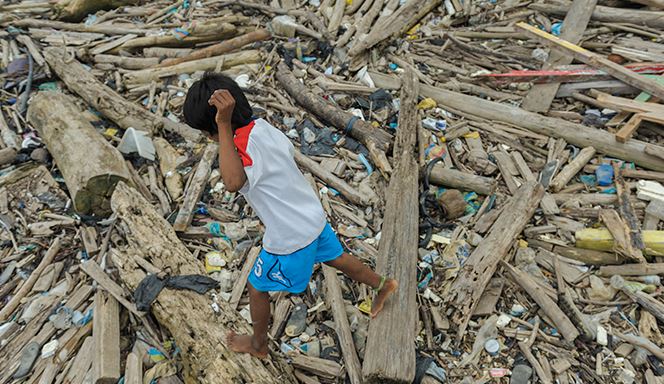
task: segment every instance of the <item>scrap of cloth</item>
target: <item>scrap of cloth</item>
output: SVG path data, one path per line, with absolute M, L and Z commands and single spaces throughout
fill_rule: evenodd
M 153 273 L 144 278 L 134 292 L 134 300 L 139 311 L 148 311 L 152 303 L 164 288 L 181 289 L 185 289 L 194 291 L 200 294 L 204 294 L 211 289 L 218 287 L 219 283 L 215 280 L 206 276 L 200 275 L 191 275 L 169 276 L 162 279 Z

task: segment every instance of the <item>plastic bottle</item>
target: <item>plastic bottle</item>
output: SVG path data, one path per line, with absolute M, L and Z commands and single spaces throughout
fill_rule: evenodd
M 614 171 L 612 166 L 608 164 L 601 164 L 596 170 L 595 172 L 597 180 L 597 184 L 600 186 L 610 186 L 613 182 Z

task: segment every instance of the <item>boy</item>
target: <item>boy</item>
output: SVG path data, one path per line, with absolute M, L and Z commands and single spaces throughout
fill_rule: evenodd
M 294 148 L 289 139 L 279 130 L 262 119 L 252 119 L 252 110 L 242 91 L 232 79 L 220 74 L 207 73 L 190 87 L 183 108 L 185 120 L 193 128 L 208 132 L 219 145 L 220 172 L 227 190 L 241 193 L 262 221 L 266 229 L 263 239 L 263 247 L 248 278 L 253 335 L 240 335 L 230 332 L 227 338 L 231 350 L 265 358 L 268 353 L 267 331 L 270 316 L 269 291 L 286 291 L 297 294 L 305 290 L 311 277 L 315 263 L 324 263 L 341 271 L 354 280 L 372 286 L 376 293 L 370 316 L 375 317 L 382 309 L 386 300 L 398 287 L 397 280 L 381 277 L 357 259 L 345 252 L 326 219 L 325 213 L 315 192 L 299 170 L 293 158 Z

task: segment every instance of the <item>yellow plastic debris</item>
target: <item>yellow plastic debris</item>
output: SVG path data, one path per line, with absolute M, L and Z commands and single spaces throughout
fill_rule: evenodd
M 592 228 L 586 228 L 575 232 L 576 243 L 576 247 L 580 248 L 604 251 L 614 251 L 614 239 L 608 229 L 602 228 L 598 229 Z M 644 254 L 651 256 L 664 256 L 664 231 L 647 230 L 642 232 L 643 240 L 645 244 Z
M 462 136 L 465 138 L 474 138 L 479 139 L 480 137 L 480 136 L 479 132 L 471 132 L 464 135 Z
M 372 302 L 371 298 L 367 297 L 365 300 L 358 305 L 358 309 L 360 309 L 360 311 L 368 315 L 372 314 L 371 313 Z
M 417 108 L 421 110 L 426 110 L 431 109 L 436 107 L 437 105 L 436 101 L 431 98 L 424 98 L 417 106 Z
M 104 133 L 105 136 L 109 137 L 113 137 L 117 135 L 118 131 L 118 129 L 112 128 L 107 128 Z
M 528 242 L 522 239 L 520 239 L 519 242 L 519 247 L 522 248 L 527 248 L 528 246 Z
M 205 268 L 207 273 L 220 272 L 227 262 L 221 252 L 215 251 L 211 251 L 213 252 L 208 252 L 205 256 Z

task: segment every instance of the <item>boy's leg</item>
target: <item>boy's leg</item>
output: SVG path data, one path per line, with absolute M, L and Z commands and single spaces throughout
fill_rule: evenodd
M 371 316 L 374 317 L 382 310 L 387 299 L 398 288 L 398 282 L 394 279 L 387 279 L 383 281 L 382 288 L 381 284 L 382 277 L 355 257 L 349 254 L 344 252 L 341 256 L 335 259 L 324 263 L 341 271 L 352 279 L 370 286 L 371 288 L 379 290 L 372 304 Z
M 253 335 L 238 335 L 232 331 L 228 333 L 227 340 L 231 350 L 236 352 L 247 353 L 260 358 L 266 358 L 268 353 L 268 339 L 267 335 L 270 316 L 270 312 L 269 293 L 258 291 L 248 282 L 248 287 L 250 298 L 250 310 L 253 328 Z

